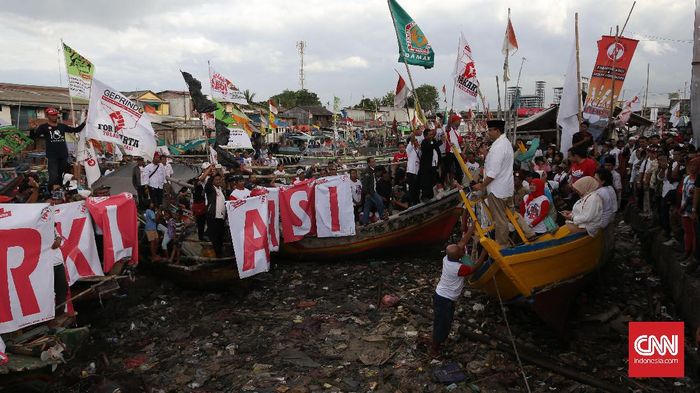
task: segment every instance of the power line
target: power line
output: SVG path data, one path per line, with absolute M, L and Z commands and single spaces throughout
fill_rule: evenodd
M 641 37 L 640 41 L 650 41 L 663 42 L 686 43 L 691 44 L 694 42 L 691 40 L 683 40 L 658 36 L 639 33 L 633 32 L 629 32 L 629 34 Z

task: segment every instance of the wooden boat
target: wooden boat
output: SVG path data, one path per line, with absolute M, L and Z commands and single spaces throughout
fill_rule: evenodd
M 446 193 L 440 198 L 423 203 L 389 217 L 389 219 L 358 228 L 356 236 L 333 238 L 307 237 L 298 242 L 282 244 L 279 255 L 273 253 L 274 259 L 299 260 L 320 260 L 333 261 L 375 256 L 385 257 L 407 255 L 441 245 L 448 239 L 461 213 L 458 189 Z M 145 266 L 157 274 L 165 276 L 177 284 L 185 287 L 197 289 L 210 289 L 231 288 L 231 283 L 239 278 L 237 267 L 230 243 L 224 245 L 225 258 L 214 258 L 210 243 L 197 240 L 196 234 L 192 234 L 183 243 L 180 262 L 163 261 L 152 262 L 148 254 L 148 246 L 144 241 L 141 248 L 141 260 Z
M 584 285 L 586 276 L 598 268 L 603 250 L 603 234 L 601 230 L 594 238 L 583 232 L 569 234 L 567 227 L 562 227 L 553 235 L 544 235 L 535 242 L 509 248 L 501 248 L 494 240 L 484 237 L 480 241 L 491 257 L 471 278 L 469 284 L 472 288 L 481 290 L 495 299 L 499 298 L 508 303 L 524 303 L 530 305 L 540 318 L 556 329 L 562 329 L 571 304 Z
M 439 199 L 435 199 L 414 206 L 389 217 L 388 219 L 362 227 L 358 227 L 354 236 L 331 238 L 308 237 L 294 243 L 282 243 L 278 257 L 296 260 L 319 260 L 334 261 L 361 258 L 377 256 L 381 257 L 406 255 L 443 245 L 448 239 L 462 212 L 459 190 L 450 190 Z

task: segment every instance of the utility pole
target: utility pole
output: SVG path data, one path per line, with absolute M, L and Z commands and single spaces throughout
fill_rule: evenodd
M 650 64 L 648 62 L 647 66 L 646 83 L 646 85 L 644 99 L 644 101 L 642 113 L 643 117 L 646 114 L 648 106 L 648 102 L 649 84 Z
M 690 89 L 691 105 L 691 123 L 694 125 L 693 130 L 693 139 L 695 147 L 700 146 L 700 127 L 697 126 L 700 124 L 700 2 L 696 1 L 695 6 L 694 35 L 692 66 L 692 76 Z
M 299 81 L 300 89 L 303 90 L 305 89 L 305 85 L 304 64 L 304 53 L 307 45 L 305 41 L 297 41 L 296 46 L 299 54 L 300 60 Z

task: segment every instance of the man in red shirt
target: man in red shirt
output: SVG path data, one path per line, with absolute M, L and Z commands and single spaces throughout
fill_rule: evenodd
M 597 169 L 597 163 L 592 159 L 587 157 L 586 151 L 582 148 L 571 148 L 568 150 L 569 154 L 569 161 L 571 162 L 570 169 L 570 184 L 574 184 L 579 179 L 586 176 L 594 176 Z

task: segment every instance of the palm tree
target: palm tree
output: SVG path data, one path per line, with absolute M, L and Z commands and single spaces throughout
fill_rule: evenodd
M 256 93 L 251 92 L 249 89 L 247 89 L 243 91 L 244 97 L 246 100 L 248 104 L 252 104 L 255 97 Z

